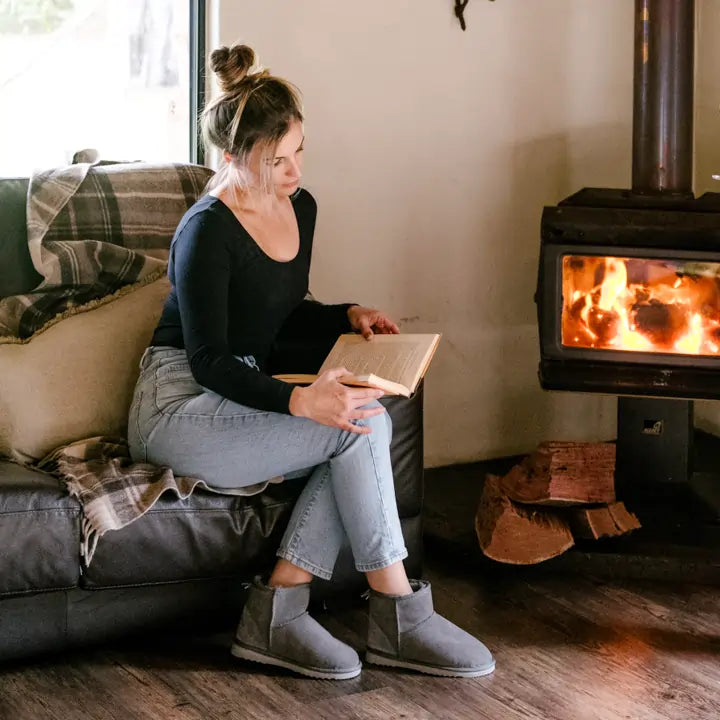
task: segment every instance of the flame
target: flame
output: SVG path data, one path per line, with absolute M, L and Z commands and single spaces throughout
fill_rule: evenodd
M 678 339 L 674 344 L 674 348 L 677 352 L 685 354 L 701 354 L 701 350 L 703 339 L 702 316 L 698 313 L 693 313 L 690 323 L 690 328 L 687 334 Z
M 597 305 L 602 309 L 608 311 L 613 310 L 616 306 L 620 297 L 627 286 L 627 271 L 624 263 L 617 258 L 610 257 L 605 259 L 606 265 L 605 278 L 601 286 L 600 298 Z
M 720 263 L 675 261 L 616 257 L 576 256 L 563 257 L 563 290 L 562 341 L 564 345 L 585 348 L 701 355 L 720 355 Z

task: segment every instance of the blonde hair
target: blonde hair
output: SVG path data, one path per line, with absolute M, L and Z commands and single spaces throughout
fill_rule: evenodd
M 250 186 L 252 180 L 248 166 L 251 152 L 258 152 L 260 163 L 260 188 L 267 193 L 273 191 L 272 176 L 272 163 L 279 141 L 288 131 L 292 121 L 303 121 L 299 89 L 287 81 L 270 74 L 269 70 L 258 66 L 255 52 L 248 45 L 235 45 L 229 48 L 223 45 L 210 54 L 210 68 L 217 76 L 221 94 L 212 100 L 203 111 L 201 121 L 203 140 L 206 147 L 212 145 L 231 156 L 232 160 L 222 166 L 208 184 L 207 191 L 225 183 L 232 193 L 242 192 Z

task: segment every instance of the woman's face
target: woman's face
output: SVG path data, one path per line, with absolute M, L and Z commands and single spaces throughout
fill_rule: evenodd
M 270 170 L 275 193 L 279 197 L 287 197 L 297 190 L 301 176 L 304 135 L 302 124 L 296 120 L 291 123 L 288 131 L 279 141 L 274 157 L 267 160 Z M 255 146 L 250 154 L 246 168 L 249 173 L 250 185 L 259 188 L 261 181 L 260 165 L 261 161 L 260 155 L 261 151 Z M 230 163 L 234 162 L 233 156 L 226 152 L 223 155 L 226 162 Z
M 294 120 L 287 133 L 283 136 L 278 144 L 274 158 L 268 161 L 271 165 L 273 182 L 276 194 L 280 196 L 289 196 L 297 190 L 302 174 L 302 164 L 304 135 L 301 121 Z

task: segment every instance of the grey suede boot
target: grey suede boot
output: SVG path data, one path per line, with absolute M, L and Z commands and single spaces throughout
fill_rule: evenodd
M 461 677 L 475 677 L 490 674 L 495 668 L 495 661 L 489 650 L 478 640 L 446 619 L 434 612 L 430 583 L 418 580 L 409 580 L 414 592 L 410 595 L 396 596 L 379 593 L 371 589 L 369 595 L 368 635 L 366 661 L 379 665 L 407 668 L 434 675 Z
M 361 672 L 361 663 L 355 650 L 335 638 L 307 613 L 311 584 L 280 588 L 270 587 L 256 578 L 249 591 L 231 651 L 233 655 L 239 658 L 286 668 L 314 678 L 342 680 L 355 677 Z

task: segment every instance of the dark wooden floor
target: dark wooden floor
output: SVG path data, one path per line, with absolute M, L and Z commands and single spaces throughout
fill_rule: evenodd
M 436 678 L 366 667 L 358 679 L 341 682 L 311 680 L 234 661 L 227 653 L 232 629 L 209 635 L 160 636 L 148 641 L 128 643 L 3 668 L 0 672 L 0 719 L 5 720 L 138 720 L 284 719 L 301 720 L 383 719 L 506 720 L 525 718 L 540 720 L 656 720 L 717 720 L 720 716 L 720 606 L 717 587 L 644 580 L 607 581 L 588 575 L 491 566 L 477 559 L 466 528 L 453 527 L 469 514 L 468 502 L 449 494 L 473 482 L 475 467 L 428 473 L 428 493 L 426 577 L 433 582 L 437 610 L 485 641 L 497 656 L 497 671 L 490 677 L 468 680 Z M 366 620 L 362 606 L 318 616 L 327 628 L 362 652 Z

